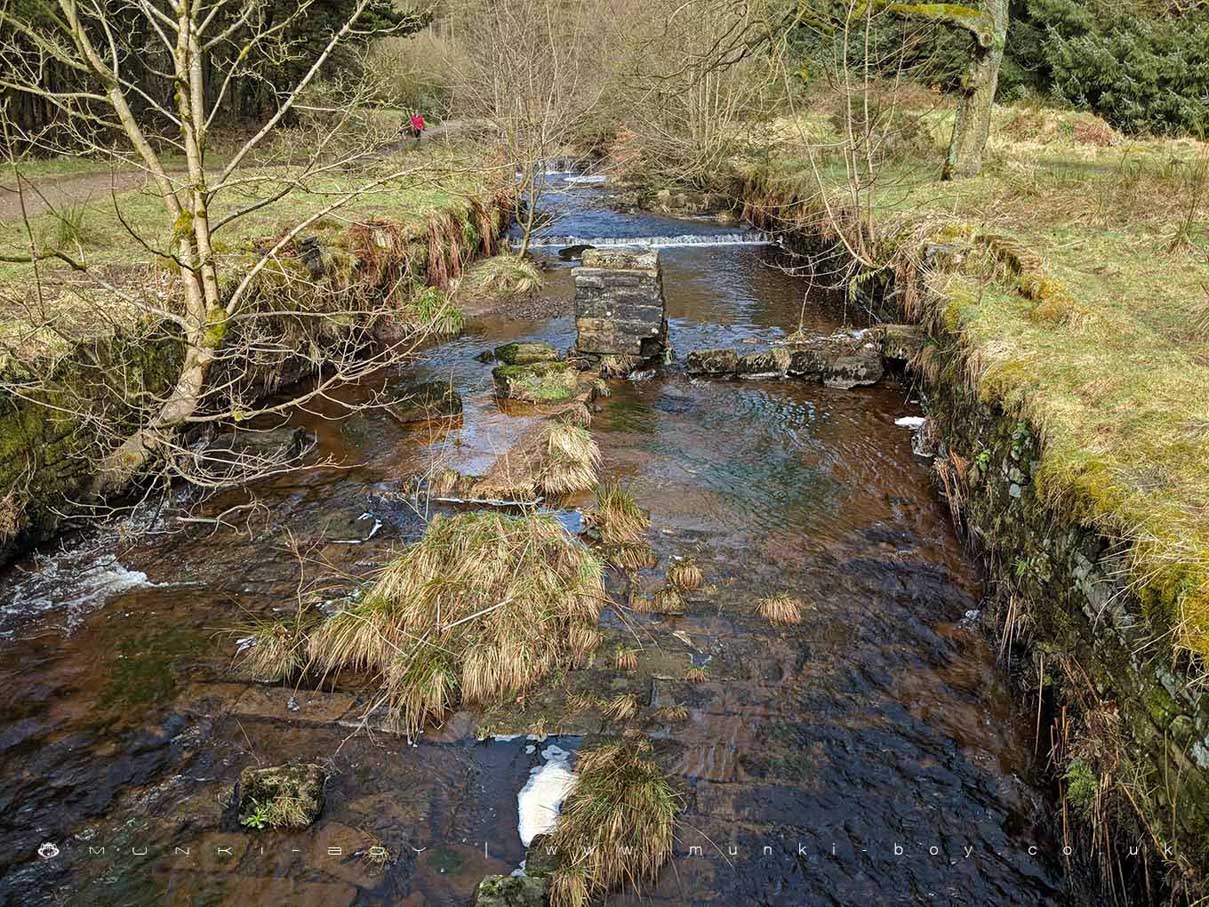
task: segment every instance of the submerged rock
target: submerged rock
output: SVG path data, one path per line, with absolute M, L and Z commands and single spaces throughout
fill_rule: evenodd
M 826 360 L 821 350 L 814 348 L 793 349 L 790 354 L 790 362 L 788 368 L 788 373 L 796 377 L 800 377 L 810 380 L 821 380 L 827 366 Z
M 559 360 L 559 355 L 557 351 L 551 344 L 537 341 L 518 341 L 496 347 L 494 355 L 497 360 L 506 365 L 527 365 L 539 362 L 545 362 Z
M 561 403 L 571 400 L 578 392 L 578 375 L 567 363 L 560 361 L 543 361 L 522 365 L 502 365 L 495 368 L 492 372 L 497 395 L 504 398 L 532 403 Z
M 690 375 L 721 376 L 734 375 L 738 373 L 739 365 L 739 356 L 735 351 L 726 349 L 707 349 L 689 353 L 686 362 L 686 369 Z
M 589 244 L 574 244 L 559 249 L 558 252 L 560 259 L 569 261 L 580 257 L 586 252 L 595 248 L 595 247 Z
M 828 363 L 823 375 L 824 384 L 830 387 L 845 389 L 877 383 L 883 376 L 884 370 L 880 354 L 876 349 L 865 348 L 848 355 L 839 356 Z
M 460 415 L 464 409 L 461 397 L 449 382 L 440 381 L 422 383 L 410 389 L 390 411 L 398 421 L 405 423 L 420 422 L 443 418 L 450 418 Z
M 308 763 L 256 769 L 250 768 L 244 769 L 240 776 L 238 817 L 241 825 L 250 828 L 296 828 L 309 826 L 317 819 L 323 808 L 326 774 L 320 766 Z
M 740 356 L 737 369 L 739 375 L 750 376 L 775 376 L 782 377 L 787 374 L 791 361 L 791 355 L 788 350 L 779 348 L 761 352 L 751 353 Z
M 545 904 L 548 884 L 547 879 L 522 876 L 491 875 L 483 878 L 475 892 L 473 903 L 474 907 L 541 907 Z

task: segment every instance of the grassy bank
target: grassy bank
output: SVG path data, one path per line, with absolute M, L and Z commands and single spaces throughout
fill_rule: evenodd
M 237 280 L 261 251 L 302 220 L 353 194 L 306 232 L 350 253 L 349 267 L 391 254 L 371 228 L 388 227 L 390 245 L 404 249 L 418 277 L 442 285 L 455 275 L 488 228 L 484 216 L 496 187 L 492 170 L 470 152 L 454 147 L 432 145 L 367 159 L 350 172 L 332 171 L 297 181 L 294 168 L 257 166 L 240 172 L 240 185 L 219 195 L 210 214 L 213 224 L 235 211 L 281 195 L 277 202 L 254 211 L 215 233 L 220 273 L 229 281 Z M 151 186 L 111 191 L 112 173 L 96 171 L 88 161 L 38 162 L 30 179 L 37 185 L 67 175 L 77 179 L 91 175 L 97 182 L 84 201 L 62 205 L 28 219 L 28 226 L 19 219 L 0 222 L 0 257 L 28 254 L 30 232 L 42 249 L 56 249 L 90 269 L 85 275 L 60 260 L 45 260 L 36 268 L 42 290 L 35 291 L 35 268 L 28 263 L 0 262 L 0 359 L 41 357 L 67 351 L 78 341 L 132 327 L 148 306 L 123 301 L 122 292 L 170 309 L 174 303 L 172 264 L 165 256 L 172 251 L 174 227 Z M 287 248 L 280 257 L 289 259 L 295 251 Z
M 897 280 L 909 316 L 935 320 L 963 347 L 967 381 L 983 396 L 1033 424 L 1043 437 L 1043 455 L 1033 477 L 1042 493 L 1079 520 L 1124 543 L 1131 584 L 1147 609 L 1156 637 L 1203 659 L 1209 658 L 1209 475 L 1203 456 L 1209 445 L 1209 407 L 1203 389 L 1209 379 L 1209 237 L 1204 218 L 1209 149 L 1191 140 L 1136 140 L 1121 136 L 1090 115 L 1023 107 L 998 109 L 986 167 L 977 179 L 948 183 L 938 180 L 952 114 L 941 110 L 905 115 L 905 127 L 883 139 L 891 157 L 863 195 L 875 228 L 865 234 L 871 265 L 902 278 L 923 275 L 931 292 L 917 299 L 908 280 Z M 840 139 L 829 116 L 814 112 L 780 125 L 780 143 L 770 159 L 746 167 L 748 213 L 771 225 L 827 232 L 826 209 L 850 222 L 854 199 L 840 155 L 809 150 L 810 143 Z M 946 270 L 925 268 L 925 249 L 938 247 L 961 266 Z

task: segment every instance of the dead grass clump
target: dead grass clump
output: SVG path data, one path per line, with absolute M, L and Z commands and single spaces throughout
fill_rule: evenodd
M 542 274 L 533 262 L 515 255 L 501 254 L 480 261 L 470 269 L 463 280 L 462 287 L 470 292 L 486 296 L 520 297 L 529 295 L 542 286 Z
M 616 721 L 625 721 L 633 718 L 638 714 L 640 707 L 637 696 L 632 693 L 622 693 L 603 703 L 602 712 L 606 718 Z
M 707 671 L 703 668 L 694 666 L 686 670 L 683 678 L 686 682 L 693 683 L 702 683 L 706 681 L 707 677 Z
M 241 635 L 241 648 L 237 656 L 239 674 L 252 679 L 267 682 L 276 682 L 285 680 L 299 672 L 305 665 L 305 640 L 296 621 L 277 620 L 259 623 Z
M 309 651 L 312 664 L 324 671 L 363 667 L 381 676 L 386 700 L 401 728 L 409 733 L 419 730 L 428 718 L 442 716 L 458 702 L 487 703 L 519 695 L 552 670 L 576 663 L 600 643 L 596 623 L 604 596 L 601 563 L 552 517 L 531 514 L 517 517 L 494 512 L 475 512 L 435 518 L 421 540 L 408 548 L 383 571 L 360 605 L 325 620 L 310 637 Z
M 546 462 L 539 478 L 539 484 L 543 491 L 552 494 L 566 494 L 589 489 L 596 484 L 600 455 L 599 448 L 586 429 L 575 425 L 556 422 L 550 424 L 545 433 Z
M 627 572 L 632 572 L 642 569 L 652 567 L 657 563 L 657 558 L 653 549 L 646 541 L 635 543 L 611 546 L 606 549 L 605 554 L 606 559 L 620 569 Z
M 6 542 L 16 537 L 24 527 L 27 521 L 24 509 L 15 492 L 11 490 L 0 498 L 0 543 Z
M 560 854 L 574 854 L 571 862 L 559 868 L 552 878 L 550 907 L 578 907 L 610 890 L 631 886 L 637 891 L 643 884 L 653 882 L 673 851 L 675 817 L 683 808 L 683 800 L 653 758 L 650 742 L 643 738 L 604 743 L 580 752 L 577 767 L 578 779 L 564 802 L 562 814 L 549 842 Z
M 676 705 L 662 707 L 656 710 L 653 714 L 654 719 L 661 723 L 680 723 L 686 721 L 691 716 L 689 711 L 684 705 Z
M 614 482 L 607 482 L 597 488 L 595 507 L 590 516 L 593 525 L 597 530 L 603 543 L 608 546 L 632 545 L 641 542 L 645 537 L 650 525 L 649 515 L 637 505 L 631 493 Z
M 672 564 L 667 573 L 667 579 L 670 584 L 682 592 L 689 592 L 697 590 L 702 585 L 704 578 L 702 572 L 691 558 L 685 558 Z
M 614 658 L 614 662 L 617 669 L 621 670 L 630 671 L 636 670 L 638 666 L 638 650 L 631 648 L 621 647 L 616 650 Z
M 555 414 L 554 418 L 563 423 L 587 429 L 591 425 L 592 413 L 586 403 L 577 401 L 565 407 Z
M 514 448 L 498 457 L 481 480 L 475 485 L 474 492 L 478 496 L 528 499 L 539 494 L 558 496 L 592 488 L 596 483 L 600 457 L 599 448 L 585 428 L 552 420 L 524 437 Z
M 599 368 L 601 378 L 618 377 L 626 377 L 642 362 L 638 357 L 629 355 L 606 355 L 601 357 Z
M 777 625 L 790 625 L 800 623 L 804 606 L 799 600 L 786 595 L 780 595 L 775 597 L 761 598 L 757 606 L 760 615 L 770 622 Z
M 665 586 L 656 592 L 653 599 L 653 610 L 659 614 L 676 616 L 685 614 L 685 600 L 678 590 L 670 586 Z

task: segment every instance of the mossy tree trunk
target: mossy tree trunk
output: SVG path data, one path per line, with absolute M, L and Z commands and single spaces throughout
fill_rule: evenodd
M 947 180 L 974 177 L 981 171 L 983 153 L 990 133 L 992 112 L 1000 68 L 1003 59 L 1009 16 L 1009 0 L 983 0 L 983 14 L 988 28 L 980 34 L 989 36 L 989 44 L 984 44 L 976 31 L 976 45 L 973 59 L 963 78 L 962 93 L 958 106 L 951 140 L 943 171 L 943 178 Z

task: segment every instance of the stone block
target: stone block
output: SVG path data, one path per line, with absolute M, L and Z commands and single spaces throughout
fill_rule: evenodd
M 659 355 L 665 349 L 667 326 L 659 261 L 657 252 L 623 249 L 590 249 L 583 254 L 583 266 L 575 270 L 576 325 L 578 334 L 575 349 L 577 353 L 595 356 L 628 356 L 646 359 Z
M 690 352 L 686 362 L 686 369 L 690 375 L 713 376 L 722 376 L 737 375 L 739 367 L 739 356 L 735 351 L 726 349 L 710 349 Z

